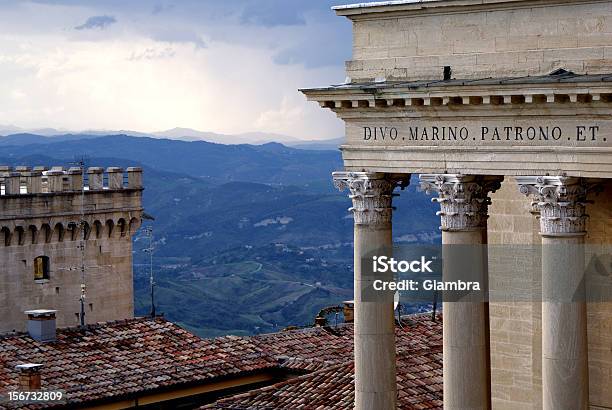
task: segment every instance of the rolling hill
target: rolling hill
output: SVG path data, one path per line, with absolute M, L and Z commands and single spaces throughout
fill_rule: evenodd
M 304 325 L 310 323 L 319 309 L 352 298 L 352 219 L 347 212 L 350 202 L 345 193 L 334 191 L 330 176 L 331 170 L 342 169 L 339 152 L 296 149 L 277 144 L 253 145 L 227 145 L 121 136 L 107 136 L 78 140 L 20 145 L 0 145 L 0 165 L 67 165 L 73 158 L 87 155 L 91 166 L 143 166 L 145 180 L 144 205 L 147 212 L 154 216 L 157 311 L 202 335 L 245 334 L 273 331 L 288 325 Z M 396 240 L 429 242 L 438 240 L 438 222 L 430 199 L 410 185 L 393 203 L 398 209 L 394 218 L 394 236 Z M 134 249 L 136 314 L 145 314 L 149 312 L 148 256 L 142 251 L 148 244 L 142 234 L 136 234 Z

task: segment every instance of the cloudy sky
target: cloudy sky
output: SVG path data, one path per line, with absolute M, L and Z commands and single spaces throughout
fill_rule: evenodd
M 301 0 L 192 0 L 19 1 L 0 1 L 0 125 L 12 125 L 24 128 L 50 127 L 71 130 L 104 129 L 115 130 L 124 129 L 149 132 L 181 127 L 223 133 L 265 131 L 309 139 L 335 138 L 342 135 L 342 125 L 333 114 L 307 101 L 296 89 L 344 82 L 343 63 L 350 58 L 351 28 L 349 21 L 334 14 L 329 8 L 335 4 L 347 4 L 355 1 Z

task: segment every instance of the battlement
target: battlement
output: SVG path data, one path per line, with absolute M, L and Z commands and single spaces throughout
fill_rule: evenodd
M 115 167 L 110 167 L 106 169 L 99 167 L 89 167 L 84 174 L 82 167 L 71 167 L 66 170 L 59 165 L 51 168 L 39 166 L 32 168 L 25 166 L 18 166 L 14 168 L 6 166 L 0 166 L 0 195 L 17 195 L 68 192 L 80 191 L 84 190 L 89 191 L 114 190 L 121 189 L 142 189 L 142 169 L 138 167 L 129 167 L 125 173 L 123 168 Z
M 0 247 L 5 246 L 58 242 L 68 239 L 84 239 L 81 229 L 85 229 L 85 239 L 89 239 L 92 231 L 96 234 L 91 239 L 103 237 L 111 238 L 114 236 L 130 238 L 140 225 L 142 210 L 142 169 L 134 167 L 127 168 L 127 172 L 117 167 L 102 168 L 98 167 L 90 167 L 84 172 L 79 166 L 66 170 L 61 167 L 36 167 L 32 169 L 25 167 L 0 167 Z

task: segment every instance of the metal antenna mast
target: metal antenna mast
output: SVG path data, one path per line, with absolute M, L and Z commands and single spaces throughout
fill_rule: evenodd
M 436 315 L 438 300 L 438 292 L 437 289 L 434 293 L 434 297 L 432 305 L 432 316 L 431 318 L 435 323 L 436 319 Z
M 79 300 L 80 300 L 80 325 L 81 327 L 85 326 L 85 303 L 86 295 L 85 272 L 85 257 L 86 235 L 87 235 L 86 226 L 84 205 L 85 187 L 85 158 L 80 159 L 77 163 L 81 170 L 81 192 L 80 215 L 80 220 L 79 225 L 82 233 L 81 242 L 79 246 L 81 253 L 81 264 L 80 268 L 81 272 L 81 292 Z
M 152 226 L 147 226 L 145 229 L 145 234 L 149 241 L 149 247 L 143 250 L 149 253 L 150 258 L 150 289 L 151 307 L 150 316 L 154 319 L 156 315 L 154 294 L 155 286 L 153 270 L 153 253 L 154 249 L 153 244 L 153 230 Z
M 80 266 L 75 266 L 67 268 L 63 268 L 58 270 L 73 271 L 81 271 L 80 298 L 79 296 L 80 312 L 78 313 L 79 319 L 79 326 L 84 327 L 86 323 L 86 312 L 85 308 L 86 294 L 86 271 L 89 269 L 98 269 L 104 267 L 112 268 L 112 265 L 103 265 L 85 266 L 85 257 L 88 231 L 87 228 L 87 222 L 85 216 L 85 194 L 86 188 L 85 184 L 86 166 L 85 168 L 87 157 L 83 157 L 80 159 L 69 163 L 80 167 L 82 181 L 81 186 L 80 211 L 80 220 L 78 224 L 70 223 L 81 228 L 82 234 L 78 248 L 80 251 Z

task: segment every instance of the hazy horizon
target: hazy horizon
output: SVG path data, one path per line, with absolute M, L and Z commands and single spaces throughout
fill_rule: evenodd
M 176 127 L 171 129 L 148 132 L 144 132 L 137 130 L 104 130 L 100 129 L 96 130 L 91 129 L 79 130 L 58 129 L 49 127 L 39 128 L 22 128 L 10 125 L 0 124 L 0 138 L 22 135 L 36 135 L 52 139 L 55 137 L 65 137 L 71 135 L 76 137 L 81 136 L 99 136 L 124 135 L 136 137 L 146 137 L 167 139 L 185 141 L 204 141 L 227 144 L 240 144 L 244 143 L 253 144 L 258 144 L 270 142 L 277 142 L 285 144 L 297 144 L 314 142 L 328 143 L 343 138 L 342 134 L 334 138 L 312 139 L 303 139 L 292 136 L 262 131 L 257 131 L 231 134 L 227 134 L 208 131 L 196 130 L 189 128 Z

